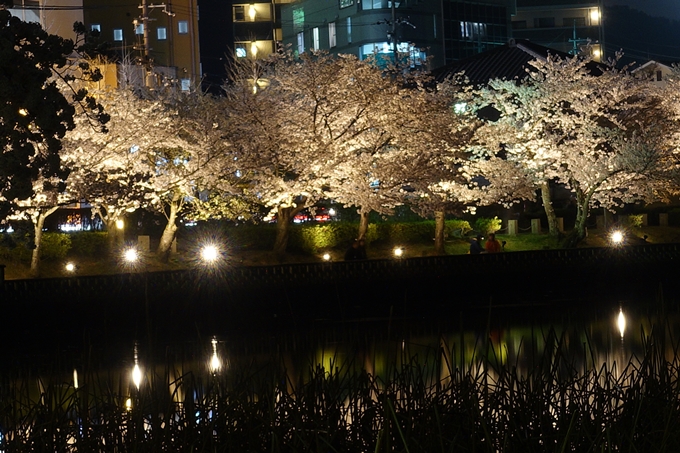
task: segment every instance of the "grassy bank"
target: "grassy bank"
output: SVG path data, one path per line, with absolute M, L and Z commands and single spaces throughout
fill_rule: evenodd
M 140 262 L 133 266 L 123 262 L 118 253 L 111 257 L 103 252 L 97 256 L 73 253 L 61 258 L 42 259 L 40 277 L 47 278 L 74 275 L 65 269 L 65 264 L 71 262 L 76 266 L 75 273 L 79 275 L 96 275 L 135 271 L 159 271 L 189 268 L 196 265 L 197 251 L 180 240 L 178 251 L 166 262 L 160 261 L 152 252 L 141 256 Z M 345 247 L 332 247 L 321 249 L 315 252 L 293 251 L 282 257 L 275 257 L 272 252 L 255 247 L 241 248 L 225 241 L 225 261 L 228 266 L 253 266 L 292 263 L 319 262 L 323 260 L 323 254 L 328 253 L 333 261 L 340 261 L 344 259 Z M 396 243 L 382 240 L 367 244 L 367 259 L 388 259 L 393 257 L 393 251 L 396 246 L 403 247 L 406 257 L 434 256 L 434 244 L 427 242 Z M 516 235 L 498 234 L 497 238 L 506 243 L 504 250 L 508 252 L 532 250 L 555 249 L 559 247 L 558 240 L 546 234 L 532 234 L 527 232 Z M 648 244 L 680 242 L 680 228 L 672 227 L 645 227 L 635 231 L 629 231 L 627 238 L 629 245 L 642 244 L 644 235 Z M 5 264 L 5 279 L 30 278 L 29 266 L 30 260 L 25 257 L 14 258 L 6 256 L 0 263 Z M 588 237 L 580 246 L 585 247 L 601 247 L 610 246 L 608 232 L 591 230 Z M 466 254 L 469 249 L 469 238 L 461 238 L 451 237 L 446 243 L 446 253 L 450 255 Z

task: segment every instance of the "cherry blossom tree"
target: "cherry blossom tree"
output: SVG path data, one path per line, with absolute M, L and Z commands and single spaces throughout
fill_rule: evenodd
M 210 194 L 220 193 L 224 199 L 231 194 L 238 194 L 243 191 L 237 184 L 238 179 L 232 170 L 234 158 L 229 144 L 222 135 L 220 122 L 226 121 L 221 109 L 221 101 L 196 90 L 189 93 L 164 93 L 157 99 L 162 103 L 169 123 L 164 126 L 170 136 L 153 146 L 149 153 L 144 156 L 151 175 L 148 194 L 149 206 L 166 217 L 167 223 L 161 237 L 157 253 L 163 259 L 167 259 L 178 228 L 177 222 L 187 204 L 201 204 L 203 209 L 215 209 L 225 204 L 210 204 Z M 224 209 L 220 214 L 225 215 Z
M 552 180 L 562 184 L 574 193 L 577 206 L 576 226 L 565 241 L 565 245 L 573 247 L 586 237 L 586 221 L 592 206 L 613 207 L 639 200 L 647 200 L 654 196 L 653 181 L 661 182 L 654 174 L 664 158 L 669 156 L 670 149 L 657 149 L 659 133 L 650 118 L 657 118 L 664 113 L 648 85 L 612 65 L 599 67 L 600 75 L 591 74 L 592 63 L 578 58 L 563 59 L 551 57 L 545 61 L 537 60 L 531 63 L 536 68 L 521 82 L 491 81 L 488 89 L 481 92 L 485 100 L 500 112 L 500 119 L 480 132 L 480 141 L 491 145 L 488 150 L 494 154 L 502 153 L 507 160 L 523 165 L 533 183 L 544 189 L 548 181 Z M 542 190 L 545 206 L 549 208 L 550 200 L 546 198 L 546 190 Z

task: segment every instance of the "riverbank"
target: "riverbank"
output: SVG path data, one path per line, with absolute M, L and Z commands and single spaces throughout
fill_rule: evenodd
M 180 245 L 179 252 L 172 255 L 169 261 L 163 262 L 153 254 L 141 254 L 138 262 L 132 265 L 119 258 L 70 256 L 62 260 L 45 260 L 41 261 L 40 278 L 53 278 L 77 276 L 109 275 L 134 272 L 152 272 L 184 270 L 200 267 L 195 250 L 182 249 Z M 308 253 L 289 253 L 282 257 L 275 256 L 271 251 L 233 248 L 224 251 L 224 264 L 229 267 L 240 266 L 260 266 L 325 262 L 323 254 L 328 253 L 331 262 L 344 261 L 344 249 L 332 249 L 314 254 Z M 515 236 L 499 234 L 497 238 L 506 243 L 504 248 L 505 252 L 513 252 L 537 250 L 553 250 L 558 248 L 557 240 L 546 234 L 523 233 Z M 394 259 L 394 247 L 401 247 L 404 252 L 403 257 L 428 257 L 435 256 L 433 243 L 399 244 L 373 243 L 367 247 L 367 256 L 369 260 Z M 680 243 L 680 227 L 645 227 L 637 231 L 628 231 L 626 245 Z M 29 262 L 0 261 L 0 264 L 5 264 L 5 280 L 31 279 Z M 591 230 L 589 236 L 579 247 L 583 248 L 611 246 L 609 232 L 595 230 Z M 446 242 L 446 255 L 465 255 L 469 248 L 469 238 L 454 238 Z M 73 269 L 67 270 L 66 263 L 72 263 Z

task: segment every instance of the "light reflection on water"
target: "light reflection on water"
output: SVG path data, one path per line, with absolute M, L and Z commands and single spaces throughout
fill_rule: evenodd
M 584 373 L 605 367 L 618 373 L 643 355 L 646 336 L 654 329 L 663 329 L 670 340 L 665 355 L 668 360 L 674 359 L 674 343 L 680 323 L 677 314 L 670 315 L 661 308 L 650 308 L 653 304 L 626 301 L 604 304 L 600 307 L 570 308 L 483 307 L 472 314 L 463 313 L 445 322 L 441 320 L 359 320 L 342 324 L 326 321 L 310 326 L 310 330 L 271 334 L 261 333 L 248 338 L 233 338 L 226 332 L 213 333 L 203 340 L 151 345 L 142 341 L 131 341 L 130 345 L 106 345 L 97 356 L 117 358 L 92 365 L 81 358 L 75 359 L 65 379 L 77 390 L 83 366 L 91 373 L 106 375 L 125 403 L 132 404 L 134 393 L 146 385 L 165 385 L 174 401 L 180 402 L 190 398 L 181 382 L 189 375 L 202 376 L 205 383 L 210 376 L 225 375 L 272 366 L 285 370 L 290 384 L 308 378 L 313 369 L 331 372 L 365 372 L 386 382 L 395 368 L 411 365 L 420 369 L 430 385 L 445 384 L 458 375 L 483 373 L 496 380 L 503 369 L 525 375 L 541 364 L 547 356 Z M 37 378 L 36 395 L 42 394 L 43 381 Z

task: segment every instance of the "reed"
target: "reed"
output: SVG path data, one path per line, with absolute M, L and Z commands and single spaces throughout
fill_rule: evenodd
M 678 347 L 668 332 L 661 329 L 643 333 L 644 353 L 623 365 L 609 363 L 596 367 L 583 365 L 584 354 L 576 361 L 563 334 L 550 330 L 541 338 L 542 350 L 525 351 L 531 358 L 526 366 L 508 362 L 487 338 L 475 343 L 475 360 L 463 362 L 463 343 L 449 346 L 443 339 L 437 348 L 391 343 L 392 360 L 385 364 L 372 363 L 360 354 L 333 353 L 324 357 L 312 357 L 303 368 L 280 355 L 264 360 L 237 360 L 218 373 L 190 362 L 174 361 L 145 371 L 145 381 L 138 390 L 124 374 L 84 369 L 76 382 L 55 369 L 51 375 L 20 371 L 0 377 L 0 452 L 46 451 L 59 452 L 410 452 L 607 452 L 611 451 L 680 452 L 680 397 Z

